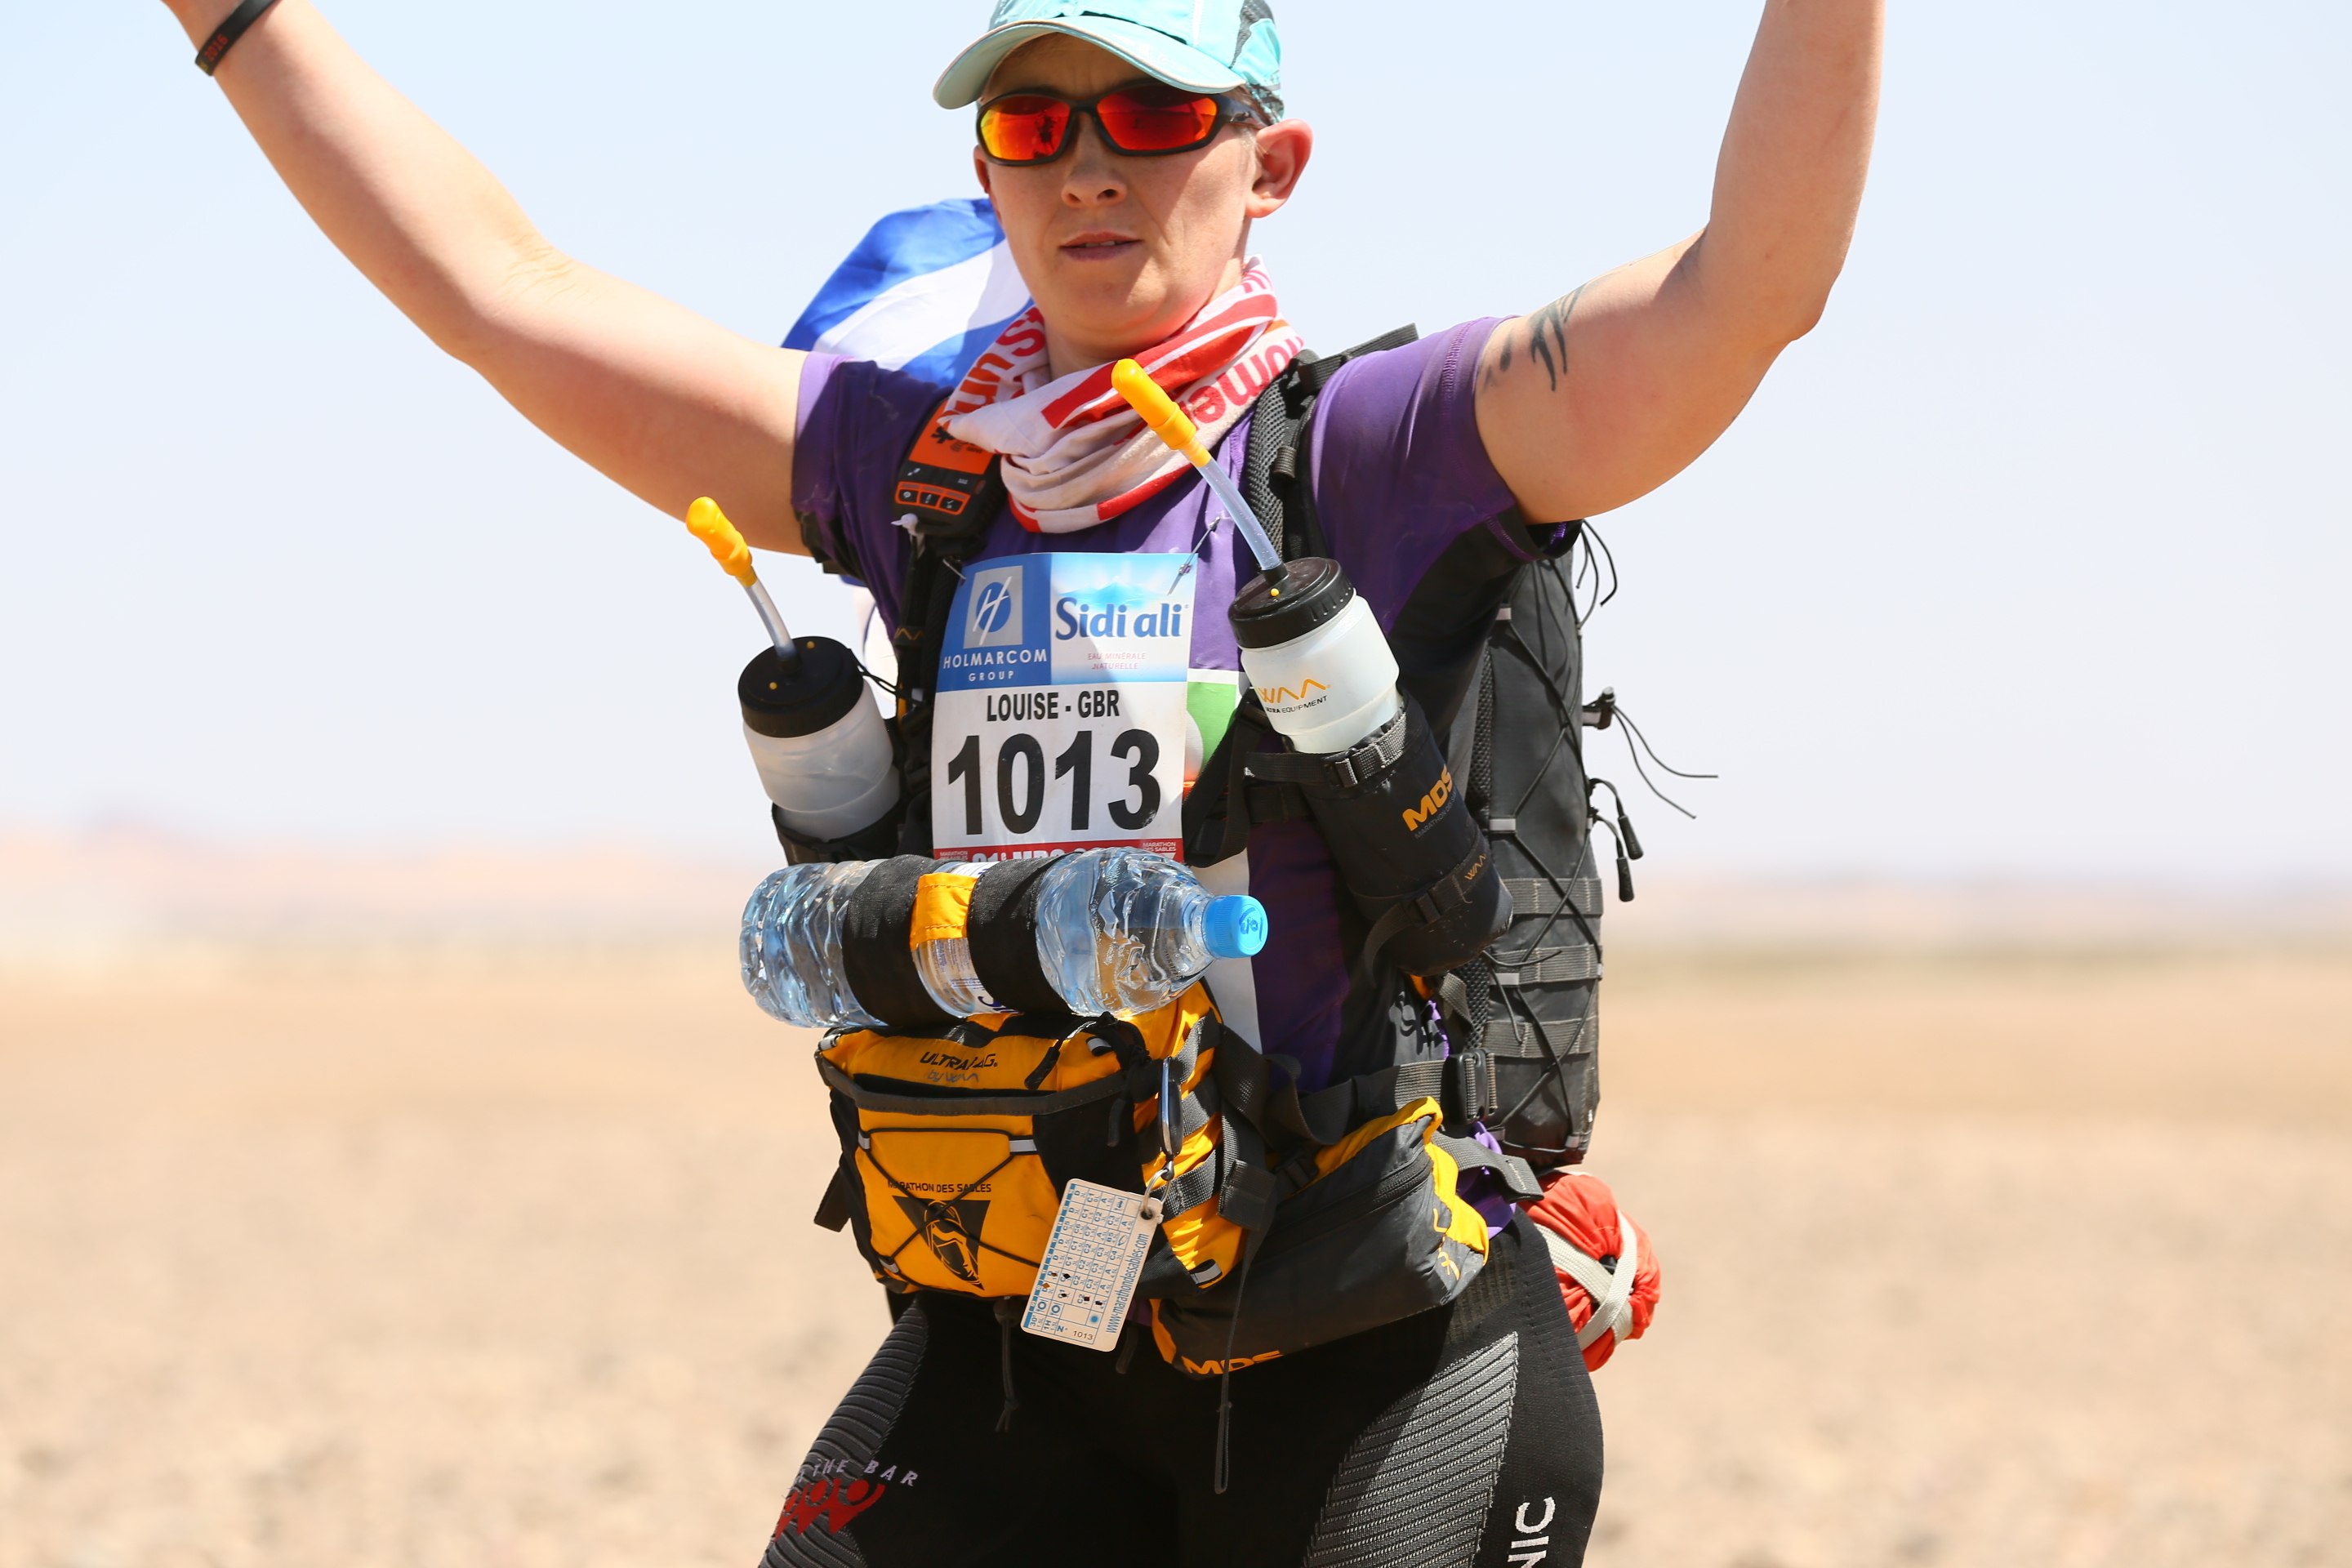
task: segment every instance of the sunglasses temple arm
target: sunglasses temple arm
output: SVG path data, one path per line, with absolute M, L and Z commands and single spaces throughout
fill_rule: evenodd
M 1232 479 L 1202 444 L 1194 425 L 1159 385 L 1130 358 L 1115 364 L 1111 382 L 1146 425 L 1169 447 L 1187 458 L 1198 468 L 1245 538 L 1262 572 L 1272 572 L 1281 562 L 1263 526 Z

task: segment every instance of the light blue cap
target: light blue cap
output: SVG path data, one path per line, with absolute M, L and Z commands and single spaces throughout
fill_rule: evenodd
M 1264 948 L 1269 928 L 1265 910 L 1259 901 L 1244 894 L 1214 898 L 1205 909 L 1203 941 L 1212 955 L 1219 959 L 1254 956 Z
M 1282 119 L 1279 37 L 1266 0 L 999 0 L 991 16 L 989 30 L 954 59 L 935 83 L 934 99 L 942 108 L 958 109 L 978 101 L 993 69 L 1010 52 L 1035 37 L 1060 32 L 1097 45 L 1164 82 L 1202 92 L 1242 91 L 1255 101 L 1270 121 Z

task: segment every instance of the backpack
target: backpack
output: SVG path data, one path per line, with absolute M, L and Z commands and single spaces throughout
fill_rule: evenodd
M 1355 1028 L 1405 1026 L 1436 1003 L 1450 1051 L 1442 1097 L 1451 1128 L 1482 1121 L 1510 1153 L 1539 1172 L 1580 1163 L 1589 1146 L 1598 1101 L 1596 990 L 1602 973 L 1601 895 L 1591 829 L 1612 828 L 1621 900 L 1633 897 L 1628 861 L 1643 853 L 1621 805 L 1608 823 L 1591 799 L 1599 781 L 1585 771 L 1582 731 L 1610 726 L 1612 701 L 1583 702 L 1576 551 L 1591 564 L 1594 540 L 1584 522 L 1531 525 L 1515 510 L 1457 539 L 1431 566 L 1389 631 L 1402 687 L 1429 716 L 1514 902 L 1511 925 L 1482 955 L 1428 984 L 1383 969 L 1354 979 L 1347 1015 Z M 950 600 L 1004 498 L 992 455 L 945 438 L 933 416 L 894 476 L 893 507 L 913 520 L 894 645 L 898 659 L 898 712 L 889 721 L 905 784 L 903 815 L 847 842 L 814 843 L 778 830 L 789 859 L 829 860 L 929 852 L 930 698 Z M 1242 488 L 1286 560 L 1328 552 L 1305 471 L 1315 405 L 1332 376 L 1349 362 L 1416 341 L 1409 325 L 1329 357 L 1305 352 L 1255 401 L 1248 430 Z M 1244 848 L 1253 824 L 1307 817 L 1296 786 L 1250 775 L 1245 760 L 1267 725 L 1254 696 L 1245 696 L 1183 805 L 1186 861 L 1208 866 Z M 803 540 L 824 571 L 864 578 L 866 572 L 805 515 Z M 1364 935 L 1342 900 L 1343 930 L 1355 943 Z
M 1580 616 L 1570 565 L 1578 544 L 1591 545 L 1583 522 L 1531 526 L 1514 509 L 1492 527 L 1465 532 L 1434 563 L 1400 612 L 1389 636 L 1402 686 L 1427 712 L 1513 901 L 1512 924 L 1481 956 L 1437 979 L 1431 997 L 1440 1004 L 1454 1064 L 1452 1113 L 1483 1121 L 1510 1152 L 1540 1172 L 1581 1162 L 1598 1104 L 1596 991 L 1601 973 L 1601 898 L 1591 833 L 1598 817 L 1582 754 L 1582 730 L 1609 722 L 1611 705 L 1582 703 Z M 1286 559 L 1328 553 L 1305 469 L 1315 403 L 1333 374 L 1349 361 L 1416 341 L 1410 325 L 1326 359 L 1305 353 L 1255 403 L 1249 429 L 1242 488 Z M 1188 861 L 1205 865 L 1240 849 L 1251 823 L 1304 815 L 1279 785 L 1252 779 L 1229 758 L 1207 761 L 1186 807 Z M 1627 860 L 1642 852 L 1627 824 L 1619 846 L 1620 898 L 1633 897 Z M 1495 531 L 1516 531 L 1532 564 L 1509 551 Z

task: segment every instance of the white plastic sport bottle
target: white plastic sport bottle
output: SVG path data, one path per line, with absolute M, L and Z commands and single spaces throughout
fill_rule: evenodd
M 881 818 L 898 802 L 901 785 L 887 732 L 858 664 L 846 647 L 830 638 L 797 638 L 797 667 L 787 671 L 776 649 L 764 649 L 747 665 L 737 685 L 745 736 L 762 784 L 786 828 L 799 838 L 820 841 L 846 839 Z
M 1301 753 L 1328 754 L 1345 752 L 1393 720 L 1402 705 L 1396 684 L 1400 668 L 1373 613 L 1334 560 L 1311 556 L 1285 563 L 1252 581 L 1236 598 L 1230 614 L 1243 665 L 1273 726 Z

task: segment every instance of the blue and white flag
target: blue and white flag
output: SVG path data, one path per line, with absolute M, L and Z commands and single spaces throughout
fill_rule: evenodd
M 877 222 L 823 286 L 792 329 L 782 346 L 867 359 L 944 387 L 952 386 L 1010 321 L 1026 309 L 1030 300 L 990 203 L 984 198 L 959 198 L 889 214 Z

